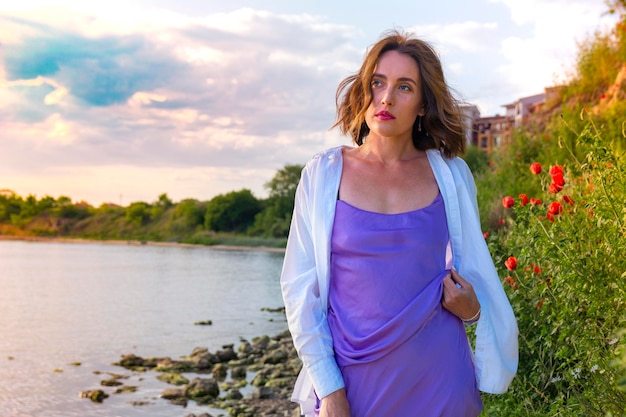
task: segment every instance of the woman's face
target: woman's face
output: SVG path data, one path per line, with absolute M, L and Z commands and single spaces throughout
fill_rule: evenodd
M 376 66 L 371 83 L 372 100 L 366 112 L 365 120 L 370 130 L 370 136 L 375 135 L 382 137 L 406 139 L 412 139 L 412 129 L 417 116 L 424 116 L 424 110 L 421 83 L 417 63 L 408 55 L 393 51 L 388 51 L 381 55 Z

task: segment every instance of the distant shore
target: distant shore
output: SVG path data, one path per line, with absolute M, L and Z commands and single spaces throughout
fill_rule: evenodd
M 217 250 L 261 251 L 267 252 L 284 253 L 285 248 L 276 248 L 264 246 L 248 246 L 226 245 L 207 245 L 171 242 L 144 241 L 136 240 L 104 240 L 77 238 L 54 237 L 24 236 L 0 235 L 0 241 L 9 241 L 7 240 L 18 241 L 45 242 L 64 243 L 99 244 L 127 245 L 140 246 L 182 247 L 191 247 L 195 248 L 199 247 Z

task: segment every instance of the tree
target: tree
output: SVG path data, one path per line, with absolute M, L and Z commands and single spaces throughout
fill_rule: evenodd
M 269 190 L 269 196 L 265 203 L 265 209 L 255 218 L 254 232 L 268 236 L 277 237 L 284 237 L 288 235 L 294 204 L 295 194 L 303 166 L 295 164 L 291 165 L 287 164 L 283 169 L 279 170 L 271 180 L 265 184 L 265 188 Z
M 129 222 L 138 224 L 139 225 L 143 225 L 147 223 L 151 218 L 150 207 L 147 203 L 143 202 L 134 202 L 129 205 L 126 211 L 126 218 Z
M 206 204 L 195 199 L 188 198 L 181 201 L 175 207 L 173 216 L 174 222 L 172 227 L 193 230 L 199 226 L 203 226 L 205 221 Z
M 246 189 L 241 189 L 243 190 L 230 192 L 226 194 L 218 195 L 208 202 L 205 217 L 205 225 L 208 229 L 216 231 L 234 231 L 241 232 L 246 230 L 254 221 L 255 215 L 261 211 L 261 204 L 252 194 L 250 190 Z

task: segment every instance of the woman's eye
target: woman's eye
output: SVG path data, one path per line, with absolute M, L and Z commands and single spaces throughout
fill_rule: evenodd
M 381 81 L 377 80 L 374 80 L 371 82 L 371 86 L 374 87 L 378 87 L 382 85 Z
M 401 90 L 406 91 L 411 91 L 411 87 L 408 85 L 401 85 L 400 88 Z

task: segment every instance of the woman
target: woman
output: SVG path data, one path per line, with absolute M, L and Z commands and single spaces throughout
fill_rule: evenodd
M 466 164 L 456 156 L 464 152 L 464 132 L 459 109 L 447 86 L 438 56 L 427 43 L 394 31 L 371 47 L 358 73 L 344 80 L 337 90 L 338 127 L 358 145 L 333 148 L 315 155 L 305 166 L 298 188 L 281 280 L 289 327 L 303 366 L 293 396 L 306 416 L 337 417 L 439 416 L 475 417 L 483 410 L 479 392 L 505 393 L 517 369 L 517 325 L 480 229 L 473 178 Z M 473 356 L 463 326 L 477 322 L 475 352 Z

